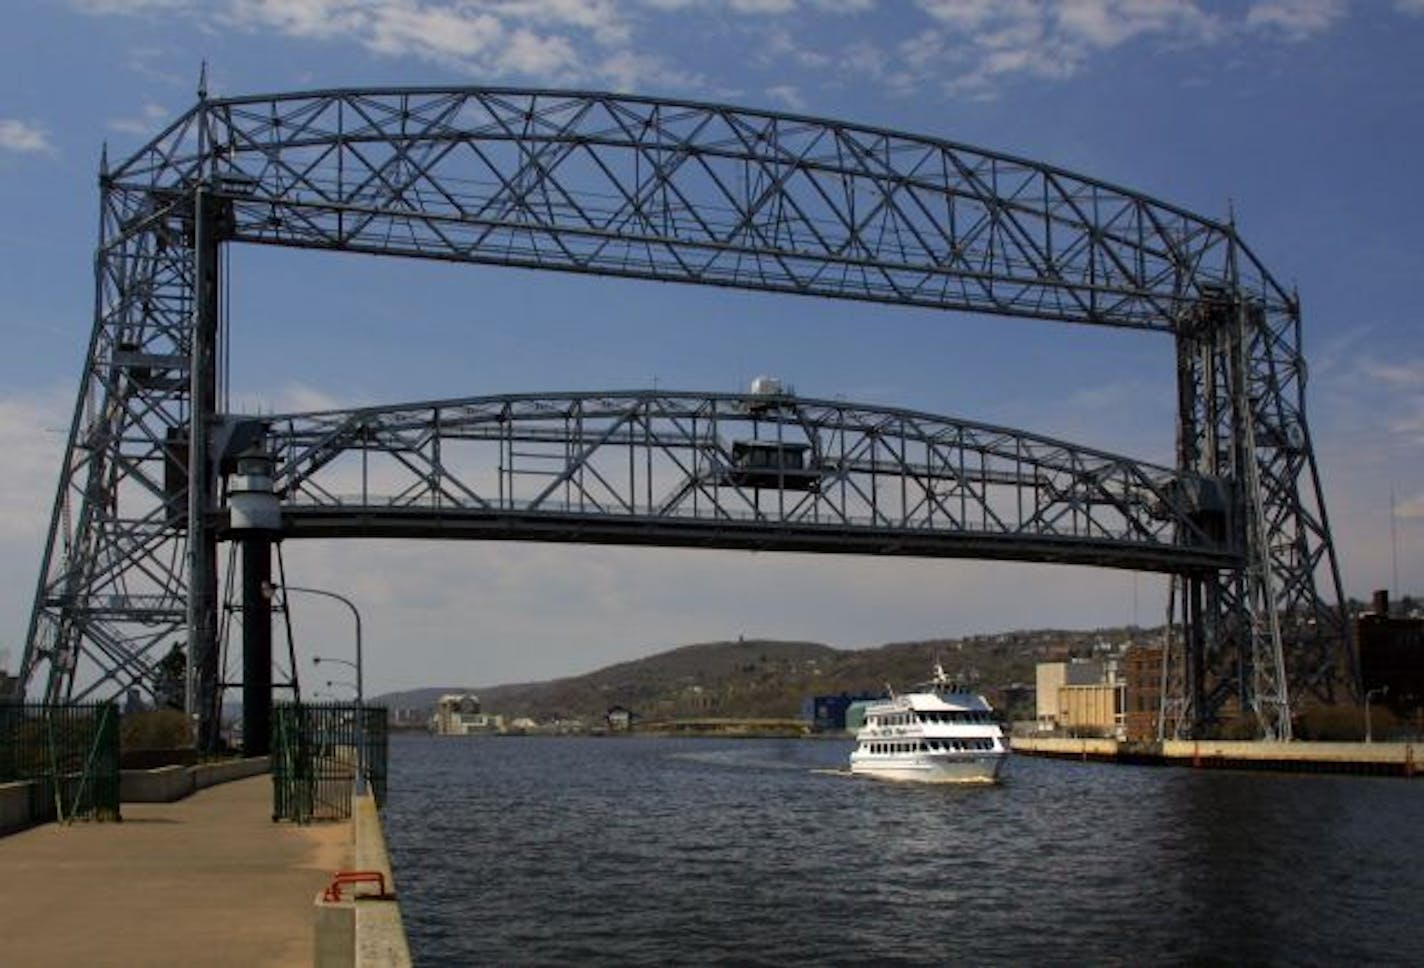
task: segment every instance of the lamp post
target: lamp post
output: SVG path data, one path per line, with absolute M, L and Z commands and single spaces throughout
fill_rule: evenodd
M 355 671 L 359 679 L 361 670 L 358 664 L 354 662 L 336 657 L 324 656 L 313 656 L 312 660 L 314 665 L 319 665 L 323 662 L 332 663 L 343 665 Z M 352 683 L 352 688 L 357 688 L 359 694 L 359 685 Z
M 1369 690 L 1365 694 L 1364 704 L 1365 708 L 1365 743 L 1373 743 L 1370 703 L 1372 696 L 1383 695 L 1387 694 L 1388 690 L 1388 686 L 1384 686 Z
M 329 679 L 325 681 L 326 687 L 331 688 L 342 687 L 354 690 L 356 688 L 355 683 L 349 680 L 341 679 Z
M 355 662 L 327 657 L 314 657 L 314 665 L 322 661 L 337 662 L 350 666 L 355 670 L 356 683 L 358 763 L 356 789 L 358 794 L 364 794 L 366 788 L 364 736 L 365 724 L 364 706 L 362 622 L 360 612 L 352 601 L 344 596 L 328 590 L 300 586 L 282 585 L 283 594 L 294 592 L 319 596 L 335 600 L 346 606 L 352 614 L 355 625 Z M 263 585 L 263 594 L 270 599 L 275 592 L 275 587 L 266 581 Z

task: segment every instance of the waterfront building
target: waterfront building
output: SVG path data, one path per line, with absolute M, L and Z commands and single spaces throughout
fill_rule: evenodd
M 1159 721 L 1161 713 L 1163 648 L 1159 645 L 1136 644 L 1129 647 L 1124 654 L 1122 664 L 1125 702 L 1124 721 L 1125 734 L 1128 740 L 1153 741 L 1159 737 Z
M 504 731 L 503 716 L 483 713 L 478 697 L 472 694 L 446 694 L 437 701 L 435 713 L 431 720 L 431 729 L 436 735 L 459 736 L 498 733 Z
M 1036 668 L 1036 710 L 1039 730 L 1047 732 L 1066 731 L 1078 735 L 1124 736 L 1124 684 L 1118 676 L 1118 662 L 1114 659 L 1075 659 L 1067 662 L 1039 663 Z
M 1374 694 L 1373 698 L 1406 716 L 1420 717 L 1424 701 L 1424 618 L 1391 616 L 1388 591 L 1381 590 L 1374 592 L 1371 610 L 1360 614 L 1356 622 L 1356 638 L 1359 648 L 1363 689 Z
M 808 696 L 803 700 L 801 719 L 811 722 L 812 730 L 816 732 L 840 732 L 848 729 L 847 712 L 853 703 L 879 700 L 884 695 L 879 693 L 842 693 L 832 695 Z M 861 725 L 857 722 L 856 729 Z

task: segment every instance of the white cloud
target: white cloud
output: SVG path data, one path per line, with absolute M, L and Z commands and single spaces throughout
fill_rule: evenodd
M 765 89 L 765 94 L 770 98 L 780 102 L 792 110 L 800 112 L 805 111 L 807 104 L 795 85 L 776 85 Z
M 570 42 L 563 37 L 541 35 L 531 31 L 522 29 L 513 32 L 495 62 L 503 72 L 531 76 L 540 76 L 558 79 L 567 76 L 576 77 L 581 73 L 579 56 Z
M 137 115 L 110 119 L 105 125 L 111 130 L 123 133 L 143 136 L 155 134 L 163 121 L 170 117 L 169 109 L 152 102 L 145 102 Z
M 644 0 L 637 4 L 600 0 L 236 0 L 72 0 L 78 9 L 92 14 L 137 15 L 179 11 L 204 27 L 269 32 L 305 40 L 354 44 L 381 55 L 432 63 L 465 76 L 491 80 L 503 77 L 535 78 L 558 83 L 607 85 L 624 91 L 651 84 L 706 92 L 744 83 L 738 64 L 725 65 L 725 78 L 711 78 L 645 44 L 642 32 L 658 19 L 713 18 L 718 25 L 737 18 L 759 39 L 752 54 L 764 68 L 819 73 L 830 84 L 866 77 L 895 94 L 944 92 L 952 96 L 993 97 L 1010 82 L 1068 80 L 1114 51 L 1145 43 L 1174 47 L 1258 40 L 1291 42 L 1329 30 L 1348 13 L 1345 0 L 1255 0 L 1248 9 L 1208 7 L 1207 0 L 924 0 L 887 7 L 872 0 Z M 874 9 L 894 12 L 880 19 L 887 30 L 875 40 L 853 37 L 838 46 L 819 41 L 814 19 L 855 17 Z M 763 81 L 762 87 L 809 89 L 805 77 L 781 75 Z M 1424 0 L 1395 0 L 1395 9 L 1410 14 L 1424 13 Z
M 787 13 L 796 8 L 796 0 L 730 0 L 730 6 L 732 10 L 739 13 L 758 14 L 782 14 Z
M 499 19 L 486 15 L 466 16 L 452 9 L 433 9 L 392 7 L 384 9 L 360 27 L 364 46 L 379 53 L 398 56 L 405 55 L 434 60 L 475 58 L 485 53 L 502 39 L 503 29 Z
M 1385 362 L 1366 357 L 1359 365 L 1362 374 L 1370 380 L 1403 389 L 1424 389 L 1424 359 L 1410 359 Z
M 1035 0 L 1006 0 L 1000 3 L 986 3 L 979 0 L 921 0 L 927 12 L 950 32 L 946 55 L 950 63 L 965 59 L 972 65 L 949 82 L 950 91 L 976 93 L 992 89 L 1001 79 L 1017 75 L 1040 79 L 1059 80 L 1074 76 L 1096 56 L 1139 39 L 1154 38 L 1175 44 L 1207 42 L 1220 36 L 1223 30 L 1216 18 L 1202 10 L 1194 0 L 1067 0 L 1052 5 Z
M 802 67 L 811 68 L 822 68 L 828 66 L 833 59 L 828 55 L 805 47 L 798 43 L 791 31 L 783 28 L 776 28 L 763 32 L 762 59 L 764 63 L 790 62 Z
M 1277 32 L 1289 40 L 1300 40 L 1328 30 L 1347 14 L 1346 0 L 1261 0 L 1251 7 L 1247 14 L 1246 25 L 1251 28 Z
M 192 7 L 192 0 L 71 0 L 74 7 L 86 13 L 103 14 L 139 14 L 170 11 Z
M 52 153 L 54 149 L 46 131 L 36 124 L 18 119 L 0 118 L 0 149 L 21 153 Z
M 138 15 L 161 9 L 183 13 L 204 28 L 268 32 L 300 40 L 355 44 L 378 55 L 432 63 L 464 75 L 491 78 L 516 76 L 565 83 L 609 84 L 626 89 L 637 83 L 664 82 L 675 89 L 698 85 L 702 77 L 635 47 L 628 5 L 609 0 L 492 0 L 476 3 L 465 0 L 391 0 L 379 4 L 366 0 L 227 0 L 204 5 L 190 0 L 75 0 L 79 10 L 96 15 Z M 664 13 L 673 13 L 685 5 L 664 1 L 650 5 Z M 117 119 L 120 131 L 136 128 L 131 119 Z M 137 66 L 147 68 L 146 57 Z
M 72 394 L 55 390 L 35 396 L 0 396 L 0 437 L 5 449 L 5 486 L 0 489 L 0 542 L 22 545 L 32 555 L 37 553 L 58 474 L 68 427 L 68 417 L 72 404 Z
M 996 8 L 1022 7 L 1013 0 L 1003 6 L 995 0 L 920 0 L 919 4 L 923 10 L 933 18 L 953 28 L 971 30 L 979 27 L 989 19 Z
M 1415 16 L 1424 16 L 1424 0 L 1395 0 L 1395 9 L 1399 12 L 1403 14 Z
M 688 91 L 707 90 L 712 83 L 701 74 L 671 66 L 659 56 L 644 54 L 632 49 L 623 49 L 610 54 L 592 66 L 592 73 L 614 91 L 630 92 L 649 87 L 672 91 Z
M 237 413 L 259 415 L 270 414 L 326 411 L 360 406 L 371 402 L 336 397 L 322 389 L 303 384 L 291 383 L 275 389 L 259 390 L 237 396 L 233 402 L 233 411 Z

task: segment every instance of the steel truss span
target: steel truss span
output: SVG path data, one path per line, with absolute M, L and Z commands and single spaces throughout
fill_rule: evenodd
M 1240 567 L 1241 549 L 1228 545 L 1201 505 L 1201 487 L 1183 487 L 1176 471 L 1015 431 L 913 412 L 781 395 L 712 395 L 645 391 L 475 398 L 263 419 L 263 446 L 276 455 L 284 534 L 289 537 L 472 537 L 1047 561 L 1169 572 Z
M 708 104 L 580 92 L 477 88 L 330 91 L 200 100 L 134 156 L 102 171 L 95 321 L 57 491 L 21 671 L 23 685 L 55 701 L 150 685 L 155 662 L 176 638 L 188 641 L 196 711 L 208 717 L 216 699 L 218 497 L 224 439 L 220 251 L 228 243 L 249 243 L 590 273 L 1159 331 L 1173 341 L 1178 367 L 1177 472 L 1184 488 L 1206 482 L 1218 545 L 1242 550 L 1235 563 L 1182 563 L 1175 600 L 1182 628 L 1166 663 L 1175 729 L 1200 732 L 1233 708 L 1254 714 L 1264 734 L 1289 736 L 1291 704 L 1355 682 L 1339 578 L 1305 413 L 1299 306 L 1242 242 L 1235 228 L 1110 184 L 1040 163 L 939 140 L 853 124 Z

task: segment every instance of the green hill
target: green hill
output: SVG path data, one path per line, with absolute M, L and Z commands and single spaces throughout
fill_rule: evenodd
M 883 692 L 888 684 L 899 690 L 925 680 L 938 660 L 950 675 L 973 685 L 1013 719 L 1033 716 L 1031 688 L 1036 662 L 1117 649 L 1130 640 L 1154 638 L 1156 632 L 1136 629 L 1106 629 L 1089 631 L 1042 630 L 892 644 L 869 649 L 843 650 L 816 643 L 750 639 L 681 646 L 646 658 L 613 665 L 585 675 L 542 682 L 473 687 L 465 686 L 437 687 L 385 694 L 371 701 L 393 708 L 431 708 L 442 693 L 470 691 L 478 695 L 487 712 L 546 721 L 561 718 L 598 722 L 612 705 L 627 707 L 646 720 L 688 718 L 792 718 L 800 714 L 804 697 L 845 692 Z

